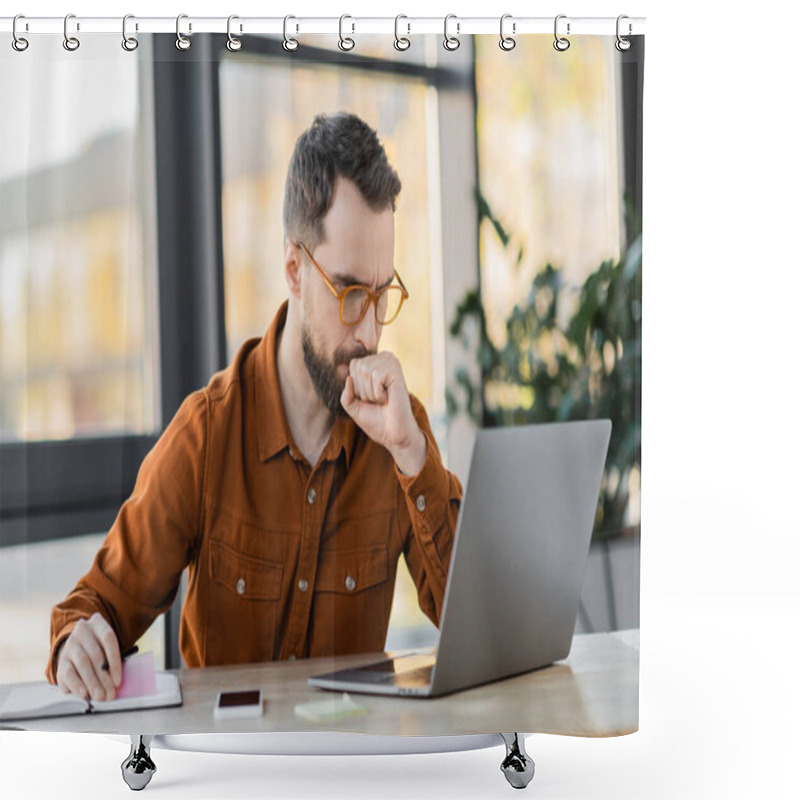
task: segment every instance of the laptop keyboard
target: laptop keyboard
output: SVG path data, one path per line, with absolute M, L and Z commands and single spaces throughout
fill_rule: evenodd
M 395 672 L 391 670 L 379 671 L 361 670 L 357 669 L 340 672 L 340 677 L 366 683 L 383 684 L 399 684 L 413 686 L 426 686 L 430 684 L 432 669 L 432 665 L 423 665 L 425 666 Z
M 390 680 L 393 680 L 404 685 L 421 686 L 426 686 L 431 683 L 432 665 L 428 665 L 417 668 L 400 672 L 390 676 Z

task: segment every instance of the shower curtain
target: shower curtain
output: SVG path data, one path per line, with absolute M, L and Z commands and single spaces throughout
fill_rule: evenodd
M 397 19 L 395 36 L 359 33 L 340 20 L 340 32 L 302 36 L 288 19 L 282 35 L 214 32 L 138 33 L 133 19 L 125 42 L 119 35 L 80 33 L 66 22 L 65 37 L 27 35 L 27 46 L 2 44 L 2 114 L 0 158 L 2 305 L 0 544 L 2 609 L 0 660 L 4 684 L 56 679 L 53 656 L 80 617 L 95 609 L 125 645 L 151 652 L 158 670 L 240 663 L 373 651 L 431 651 L 439 644 L 438 610 L 447 574 L 431 589 L 431 571 L 448 560 L 417 546 L 413 508 L 392 511 L 370 536 L 397 536 L 397 514 L 413 529 L 407 544 L 342 575 L 344 594 L 375 594 L 324 643 L 314 636 L 314 614 L 289 642 L 298 597 L 334 591 L 339 569 L 323 562 L 326 540 L 363 537 L 363 527 L 346 531 L 360 501 L 345 473 L 333 473 L 323 496 L 335 513 L 320 514 L 316 563 L 322 585 L 308 585 L 296 549 L 265 579 L 253 570 L 258 535 L 300 536 L 285 517 L 257 519 L 240 503 L 265 489 L 247 484 L 234 502 L 222 475 L 202 512 L 215 508 L 236 532 L 212 554 L 202 549 L 203 523 L 193 516 L 144 541 L 141 527 L 124 523 L 153 480 L 176 485 L 172 506 L 192 515 L 191 486 L 210 475 L 203 441 L 185 449 L 171 437 L 193 425 L 202 441 L 215 386 L 236 393 L 247 353 L 266 343 L 293 288 L 286 275 L 285 181 L 297 139 L 318 120 L 351 114 L 375 133 L 400 184 L 393 214 L 393 269 L 408 294 L 396 319 L 382 326 L 379 350 L 394 354 L 437 471 L 454 524 L 477 429 L 607 418 L 613 423 L 574 628 L 579 643 L 612 631 L 638 660 L 641 450 L 642 104 L 644 37 L 607 34 L 573 36 L 555 22 L 557 34 L 517 34 L 511 19 L 499 35 L 466 35 L 454 18 L 439 33 L 416 34 Z M 268 601 L 245 628 L 271 640 L 232 649 L 219 626 L 209 634 L 208 597 L 223 597 L 237 619 L 253 585 Z M 181 546 L 186 563 L 173 582 L 132 581 L 152 559 L 170 559 Z M 256 447 L 263 461 L 273 445 L 255 417 L 237 421 L 243 459 Z M 522 694 L 508 730 L 538 731 L 542 699 Z M 636 730 L 638 691 L 635 679 L 613 701 Z M 483 711 L 475 707 L 455 733 L 477 733 Z M 246 390 L 281 400 L 256 374 Z M 344 313 L 343 283 L 330 286 Z M 145 508 L 134 519 L 144 525 L 154 512 Z M 264 355 L 268 378 L 280 369 Z M 521 620 L 547 610 L 522 608 Z

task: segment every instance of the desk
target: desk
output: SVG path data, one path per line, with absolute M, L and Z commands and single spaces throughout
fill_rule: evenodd
M 353 694 L 353 699 L 367 711 L 362 715 L 316 724 L 295 715 L 294 708 L 297 704 L 339 695 L 307 686 L 307 677 L 336 669 L 366 664 L 384 656 L 378 654 L 184 670 L 177 670 L 184 699 L 181 707 L 15 721 L 1 727 L 30 730 L 159 735 L 210 733 L 306 732 L 321 731 L 399 736 L 446 736 L 506 731 L 520 731 L 595 737 L 617 736 L 632 733 L 638 729 L 638 631 L 576 635 L 568 659 L 537 671 L 438 698 L 400 698 Z M 262 718 L 218 721 L 212 716 L 217 691 L 259 687 L 268 705 Z M 3 697 L 14 685 L 2 685 Z

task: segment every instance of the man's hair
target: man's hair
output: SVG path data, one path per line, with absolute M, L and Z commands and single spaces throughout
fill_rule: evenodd
M 333 115 L 318 114 L 311 125 L 298 139 L 289 164 L 284 197 L 284 233 L 286 238 L 301 241 L 312 251 L 325 237 L 323 218 L 331 206 L 336 177 L 343 177 L 353 181 L 368 206 L 377 212 L 390 207 L 395 211 L 395 200 L 401 189 L 400 179 L 388 161 L 385 151 L 374 130 L 354 114 L 341 112 Z

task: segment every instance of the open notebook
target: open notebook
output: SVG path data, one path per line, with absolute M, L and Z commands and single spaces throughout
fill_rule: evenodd
M 0 721 L 72 715 L 77 714 L 111 712 L 182 705 L 181 687 L 177 675 L 165 672 L 156 672 L 153 665 L 152 652 L 123 662 L 123 681 L 114 700 L 104 701 L 84 700 L 74 695 L 65 693 L 57 686 L 52 685 L 45 681 L 28 683 L 5 687 L 0 702 Z

